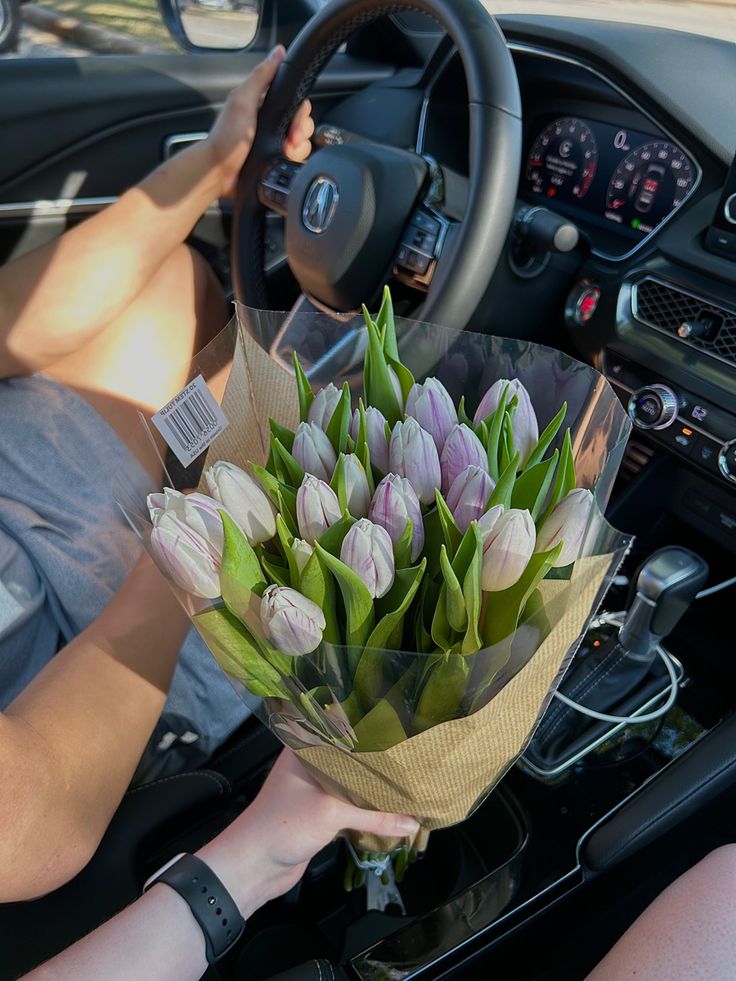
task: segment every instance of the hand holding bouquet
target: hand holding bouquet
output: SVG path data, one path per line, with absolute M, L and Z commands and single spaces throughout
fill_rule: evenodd
M 462 820 L 522 751 L 553 687 L 601 596 L 622 541 L 603 521 L 590 486 L 578 487 L 571 429 L 566 427 L 567 404 L 559 404 L 541 433 L 532 398 L 520 378 L 494 378 L 471 418 L 463 396 L 457 403 L 439 377 L 416 379 L 403 361 L 389 293 L 375 321 L 365 310 L 362 391 L 330 383 L 315 392 L 295 353 L 293 393 L 271 412 L 264 458 L 214 461 L 204 472 L 205 493 L 185 496 L 171 489 L 149 496 L 150 545 L 162 569 L 187 595 L 194 623 L 225 671 L 259 700 L 259 715 L 327 787 L 361 805 L 414 814 L 427 830 Z M 283 371 L 245 334 L 241 335 L 249 378 L 232 369 L 226 401 L 239 400 L 239 431 L 258 426 L 259 407 L 252 378 L 284 394 Z M 363 841 L 362 848 L 386 851 L 396 842 Z M 599 475 L 609 460 L 599 451 Z

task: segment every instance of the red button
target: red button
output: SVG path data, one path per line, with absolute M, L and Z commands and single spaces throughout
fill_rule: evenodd
M 599 302 L 601 293 L 599 288 L 595 287 L 591 287 L 583 293 L 578 301 L 577 309 L 579 322 L 583 323 L 587 323 L 596 312 Z

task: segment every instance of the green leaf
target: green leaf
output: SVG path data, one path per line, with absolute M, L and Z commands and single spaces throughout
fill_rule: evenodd
M 576 476 L 573 456 L 570 430 L 568 429 L 565 435 L 557 473 L 549 502 L 538 523 L 540 527 L 554 508 L 569 492 L 575 488 Z
M 300 574 L 294 553 L 291 547 L 294 537 L 287 527 L 281 515 L 279 513 L 276 517 L 276 524 L 277 536 L 285 557 L 287 561 L 290 581 L 287 585 L 298 590 L 300 589 Z
M 511 505 L 514 487 L 516 482 L 518 469 L 521 457 L 518 452 L 508 465 L 501 475 L 489 500 L 488 508 L 501 504 L 507 510 Z
M 363 647 L 375 626 L 375 616 L 374 603 L 369 591 L 357 575 L 346 565 L 317 543 L 315 550 L 335 578 L 341 591 L 346 615 L 346 623 L 345 642 L 348 647 Z
M 387 358 L 397 362 L 400 362 L 397 340 L 392 296 L 389 287 L 385 286 L 380 310 L 376 319 L 376 325 L 383 341 L 383 349 Z
M 473 421 L 467 414 L 465 402 L 465 396 L 463 395 L 460 400 L 458 411 L 458 417 L 459 423 L 467 426 L 472 429 L 473 427 Z
M 393 385 L 379 333 L 366 308 L 363 307 L 368 335 L 368 345 L 365 356 L 364 367 L 364 386 L 367 403 L 379 409 L 387 420 L 388 424 L 392 427 L 403 415 Z
M 345 381 L 340 399 L 328 425 L 326 434 L 337 454 L 345 451 L 352 414 L 351 392 L 348 383 Z
M 314 400 L 314 396 L 308 379 L 302 368 L 296 351 L 293 352 L 293 363 L 296 380 L 300 410 L 300 418 L 302 422 L 308 421 L 309 410 Z
M 240 529 L 224 510 L 219 512 L 223 523 L 224 539 L 223 559 L 220 579 L 223 599 L 228 609 L 242 620 L 248 607 L 252 593 L 262 596 L 267 584 L 257 556 Z
M 537 518 L 545 501 L 556 470 L 559 458 L 559 451 L 555 450 L 551 458 L 526 469 L 517 479 L 513 489 L 512 498 L 512 507 L 518 509 L 526 509 L 531 512 L 533 519 Z
M 289 451 L 281 442 L 278 438 L 272 435 L 271 440 L 273 450 L 275 458 L 281 461 L 284 475 L 283 482 L 288 484 L 289 486 L 298 488 L 304 479 L 305 473 L 302 467 Z
M 263 568 L 273 584 L 283 587 L 287 587 L 291 585 L 288 565 L 278 562 L 274 555 L 263 555 L 261 560 Z
M 462 633 L 466 631 L 468 624 L 468 618 L 462 586 L 453 569 L 445 547 L 443 544 L 440 555 L 440 566 L 444 580 L 443 597 L 447 621 L 452 630 L 458 633 Z
M 505 471 L 515 455 L 514 440 L 511 418 L 508 409 L 504 415 L 500 447 L 501 447 L 500 462 L 501 472 Z
M 488 598 L 482 632 L 482 638 L 485 645 L 491 646 L 508 638 L 511 640 L 527 602 L 539 584 L 553 566 L 564 544 L 559 543 L 555 548 L 547 552 L 534 554 L 518 583 L 506 590 L 487 594 Z
M 409 518 L 404 532 L 398 542 L 394 543 L 393 547 L 395 566 L 397 570 L 408 569 L 411 565 L 411 555 L 413 540 L 413 523 Z
M 343 542 L 348 532 L 356 521 L 346 510 L 341 519 L 325 531 L 319 539 L 319 543 L 321 547 L 335 557 L 339 558 Z
M 421 732 L 443 722 L 451 720 L 459 715 L 467 687 L 471 661 L 455 651 L 448 651 L 437 662 L 428 675 L 419 699 L 414 719 L 415 731 Z
M 280 424 L 271 417 L 269 423 L 271 434 L 278 439 L 287 450 L 291 453 L 295 436 L 294 432 Z
M 467 618 L 467 628 L 461 646 L 461 653 L 465 655 L 477 652 L 483 646 L 479 631 L 479 626 L 482 604 L 482 586 L 483 541 L 476 522 L 472 522 L 469 531 L 473 531 L 475 536 L 475 549 L 467 568 L 463 582 L 463 594 Z
M 260 483 L 277 509 L 281 514 L 290 532 L 294 535 L 298 535 L 298 525 L 296 513 L 296 501 L 297 491 L 285 484 L 262 467 L 251 463 L 250 467 L 254 476 Z
M 480 440 L 484 447 L 487 447 L 489 438 L 489 433 L 488 428 L 485 422 L 480 422 L 474 429 L 475 434 Z
M 487 452 L 490 476 L 497 481 L 501 472 L 500 461 L 500 453 L 507 398 L 510 386 L 507 384 L 502 391 L 497 409 L 484 421 L 488 428 Z
M 450 558 L 453 559 L 462 540 L 463 536 L 458 528 L 453 515 L 439 489 L 436 489 L 435 497 L 437 509 L 437 516 L 445 544 Z
M 355 748 L 356 752 L 376 752 L 388 749 L 405 740 L 407 736 L 398 714 L 388 699 L 384 697 L 354 726 L 354 732 L 357 739 L 357 744 Z
M 384 615 L 366 642 L 366 648 L 382 649 L 397 649 L 401 641 L 400 629 L 403 625 L 403 620 L 419 588 L 425 574 L 427 563 L 425 558 L 418 567 L 403 569 L 397 572 L 394 584 L 381 603 L 392 611 Z
M 412 389 L 415 383 L 414 377 L 410 370 L 399 361 L 395 359 L 387 358 L 387 363 L 395 372 L 400 384 L 403 398 L 402 410 Z
M 565 402 L 555 417 L 545 429 L 541 435 L 537 444 L 531 455 L 527 461 L 525 469 L 529 469 L 539 463 L 543 458 L 547 450 L 557 435 L 563 423 L 567 413 L 567 403 Z
M 426 627 L 426 607 L 434 608 L 437 602 L 430 602 L 428 597 L 436 591 L 436 585 L 430 580 L 429 576 L 425 576 L 422 581 L 416 609 L 415 624 L 415 646 L 418 653 L 428 653 L 432 648 L 432 638 Z
M 316 603 L 323 612 L 326 620 L 326 627 L 323 634 L 323 638 L 325 642 L 338 645 L 342 643 L 342 639 L 337 611 L 336 592 L 334 580 L 316 551 L 310 558 L 305 566 L 300 579 L 300 590 L 304 596 Z
M 458 633 L 453 630 L 448 618 L 446 597 L 447 593 L 447 585 L 443 582 L 440 587 L 437 601 L 435 605 L 431 622 L 431 637 L 434 644 L 441 652 L 446 652 L 455 647 L 458 640 Z
M 262 656 L 245 626 L 226 608 L 208 610 L 194 616 L 193 621 L 196 628 L 222 668 L 227 674 L 241 682 L 257 697 L 289 698 L 289 692 L 279 672 Z

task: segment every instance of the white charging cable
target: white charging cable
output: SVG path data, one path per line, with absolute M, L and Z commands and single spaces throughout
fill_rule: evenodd
M 728 588 L 736 584 L 736 576 L 726 581 L 706 589 L 697 594 L 696 599 L 700 599 L 708 597 Z
M 670 682 L 669 694 L 664 704 L 659 708 L 643 715 L 619 716 L 598 712 L 572 700 L 559 691 L 555 692 L 554 697 L 570 708 L 595 720 L 615 724 L 641 724 L 651 722 L 662 718 L 672 707 L 676 700 L 679 689 L 679 684 L 675 667 L 668 653 L 661 645 L 657 645 L 656 652 L 663 662 L 669 676 Z

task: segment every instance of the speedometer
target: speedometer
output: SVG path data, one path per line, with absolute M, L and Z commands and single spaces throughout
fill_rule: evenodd
M 588 125 L 576 117 L 565 117 L 555 120 L 539 133 L 532 146 L 527 160 L 526 177 L 532 192 L 550 198 L 558 197 L 562 200 L 572 200 L 584 198 L 594 178 L 598 162 L 598 151 L 596 139 Z
M 695 176 L 692 164 L 682 151 L 669 141 L 648 142 L 631 152 L 619 163 L 608 185 L 605 218 L 644 233 L 650 232 L 676 208 L 680 205 L 693 187 Z

